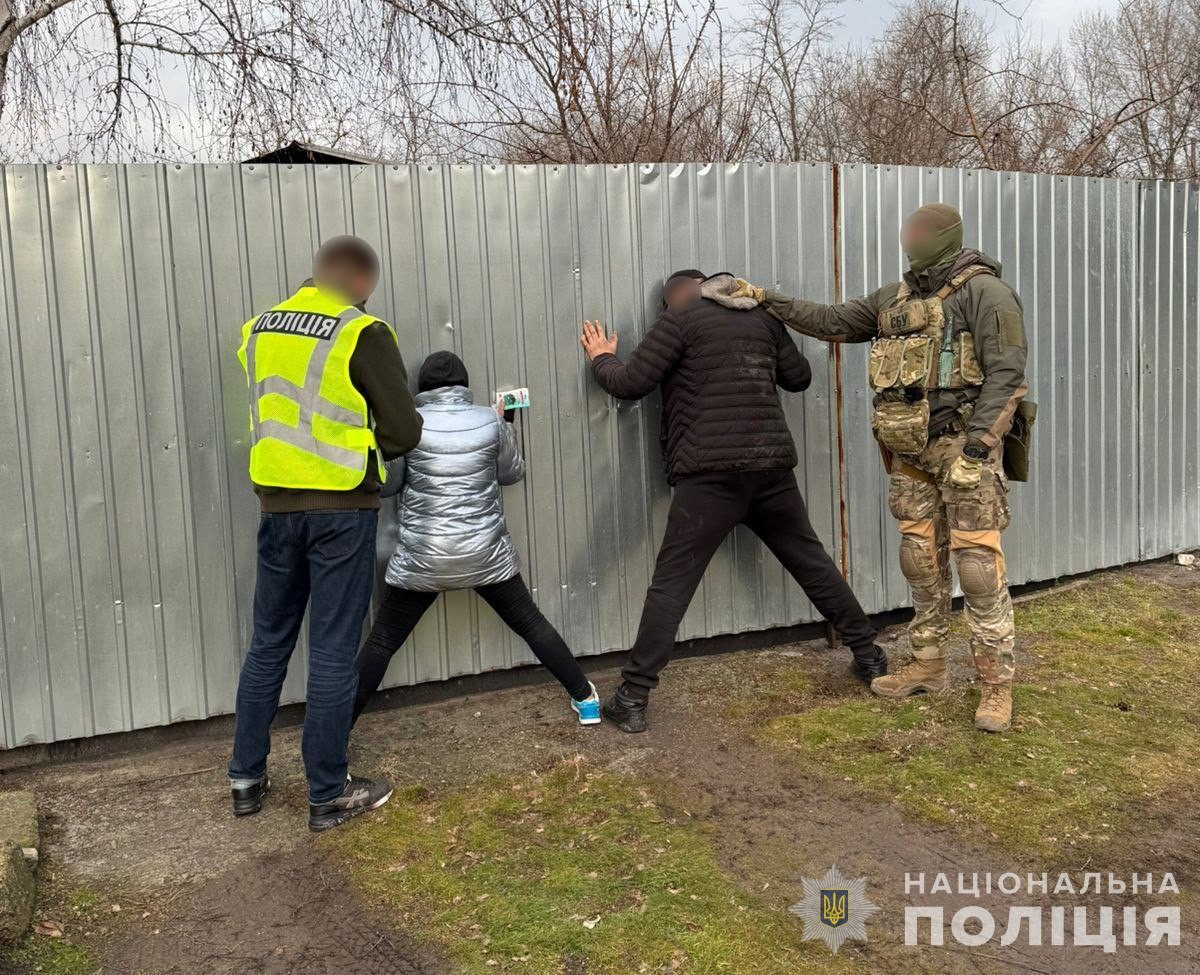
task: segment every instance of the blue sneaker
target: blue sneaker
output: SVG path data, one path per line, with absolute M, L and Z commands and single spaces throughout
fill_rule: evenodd
M 580 725 L 596 725 L 601 723 L 600 699 L 595 686 L 589 682 L 591 693 L 587 699 L 581 701 L 571 700 L 571 708 L 578 714 Z

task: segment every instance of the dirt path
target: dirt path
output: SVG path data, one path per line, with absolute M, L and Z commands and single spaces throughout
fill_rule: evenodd
M 106 957 L 106 971 L 116 975 L 154 973 L 164 975 L 229 975 L 250 972 L 274 975 L 302 972 L 317 975 L 442 975 L 450 969 L 433 953 L 391 928 L 386 918 L 367 910 L 336 868 L 316 857 L 309 845 L 303 843 L 290 852 L 264 854 L 197 887 L 176 915 L 153 934 L 140 933 L 116 941 Z
M 612 728 L 582 729 L 568 720 L 558 688 L 540 685 L 366 715 L 357 732 L 351 757 L 357 769 L 388 772 L 399 785 L 419 783 L 434 791 L 471 783 L 484 775 L 535 772 L 580 754 L 590 763 L 672 786 L 682 810 L 712 830 L 723 867 L 747 890 L 784 910 L 802 896 L 801 877 L 819 877 L 835 862 L 847 875 L 868 877 L 870 897 L 885 910 L 870 926 L 870 942 L 842 949 L 880 970 L 933 972 L 1192 973 L 1200 970 L 1200 953 L 1185 917 L 1184 946 L 1168 954 L 1124 947 L 1119 953 L 1010 946 L 1001 951 L 902 947 L 905 874 L 967 873 L 1157 868 L 1172 834 L 1181 843 L 1180 822 L 1168 816 L 1113 863 L 1044 865 L 1010 862 L 952 832 L 909 820 L 894 806 L 859 799 L 801 768 L 785 754 L 749 739 L 744 725 L 720 718 L 721 689 L 736 686 L 752 668 L 802 655 L 823 694 L 859 693 L 844 674 L 845 659 L 814 644 L 763 652 L 693 659 L 675 663 L 654 703 L 650 733 L 625 737 Z M 234 972 L 451 973 L 451 964 L 379 913 L 367 911 L 336 867 L 317 852 L 305 827 L 304 789 L 299 760 L 299 728 L 277 734 L 272 758 L 273 794 L 261 815 L 237 821 L 228 814 L 224 775 L 227 741 L 205 736 L 146 752 L 6 774 L 3 785 L 35 789 L 47 822 L 47 869 L 97 892 L 119 891 L 134 910 L 102 940 L 105 970 L 120 975 L 222 975 Z M 995 907 L 1001 931 L 1012 899 L 938 899 L 948 910 L 969 902 Z M 1197 839 L 1189 832 L 1181 850 L 1194 875 Z M 618 681 L 614 671 L 593 675 L 603 692 Z

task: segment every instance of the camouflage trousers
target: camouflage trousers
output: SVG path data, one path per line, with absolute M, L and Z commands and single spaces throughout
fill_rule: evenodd
M 1014 634 L 1013 613 L 999 534 L 1010 524 L 1006 477 L 1002 473 L 998 450 L 987 460 L 979 486 L 971 489 L 956 488 L 946 480 L 951 465 L 961 452 L 965 434 L 934 438 L 917 457 L 905 458 L 909 464 L 929 474 L 933 480 L 923 480 L 892 465 L 889 505 L 901 531 L 900 565 L 911 589 L 916 616 L 909 629 L 914 657 L 933 660 L 944 656 L 952 599 L 950 557 L 954 558 L 964 599 L 964 614 L 970 630 L 970 645 L 975 665 L 984 683 L 1003 683 L 1012 679 L 1014 671 Z

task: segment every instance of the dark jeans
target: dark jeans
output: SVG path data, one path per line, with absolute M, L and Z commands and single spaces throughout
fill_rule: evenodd
M 836 628 L 843 642 L 856 652 L 869 652 L 877 635 L 853 593 L 813 529 L 793 473 L 789 470 L 774 471 L 705 473 L 680 479 L 675 486 L 664 537 L 644 606 L 637 637 L 622 675 L 630 691 L 646 693 L 658 684 L 660 672 L 670 660 L 678 627 L 710 560 L 724 539 L 739 524 L 745 524 L 757 535 L 797 581 L 816 608 Z
M 354 658 L 372 592 L 377 514 L 373 509 L 262 514 L 259 528 L 253 638 L 242 668 L 237 694 L 235 740 L 229 771 L 230 779 L 255 779 L 263 777 L 270 748 L 270 727 L 307 605 L 309 612 L 309 661 L 302 751 L 311 803 L 327 802 L 342 793 L 347 773 L 347 748 L 356 683 Z
M 525 640 L 536 657 L 558 680 L 575 700 L 583 700 L 590 696 L 590 685 L 573 655 L 560 635 L 538 609 L 522 578 L 519 574 L 503 582 L 478 587 L 475 591 L 489 604 L 505 624 Z M 370 632 L 357 658 L 358 688 L 354 708 L 355 721 L 379 686 L 392 657 L 410 635 L 424 613 L 437 599 L 439 592 L 410 590 L 388 586 Z

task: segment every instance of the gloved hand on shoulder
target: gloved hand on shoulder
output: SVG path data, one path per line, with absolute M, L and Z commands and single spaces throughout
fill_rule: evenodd
M 734 282 L 735 288 L 728 296 L 732 298 L 748 297 L 761 304 L 765 296 L 765 289 L 750 283 L 744 279 L 740 278 L 736 278 Z

